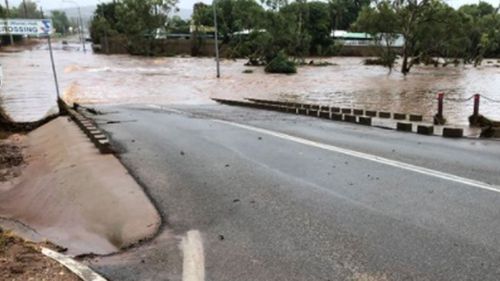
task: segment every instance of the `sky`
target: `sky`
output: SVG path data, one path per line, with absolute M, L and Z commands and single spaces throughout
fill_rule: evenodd
M 35 2 L 41 3 L 44 9 L 49 10 L 54 9 L 58 9 L 74 7 L 76 5 L 69 3 L 65 3 L 61 0 L 32 0 Z M 178 7 L 185 9 L 192 9 L 194 3 L 199 2 L 211 3 L 211 0 L 179 0 Z M 444 0 L 449 4 L 454 7 L 458 7 L 464 4 L 476 3 L 480 0 Z M 110 0 L 73 0 L 81 6 L 86 6 L 95 5 L 100 2 L 107 2 Z M 500 4 L 500 0 L 483 0 L 485 2 L 489 2 L 495 7 Z M 19 5 L 23 0 L 9 0 L 10 6 Z M 0 0 L 0 2 L 4 2 L 6 0 Z

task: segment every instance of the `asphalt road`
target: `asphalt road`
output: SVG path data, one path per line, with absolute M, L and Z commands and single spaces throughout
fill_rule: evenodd
M 103 129 L 110 134 L 123 162 L 134 176 L 141 182 L 163 216 L 164 224 L 162 231 L 156 238 L 117 255 L 88 259 L 90 265 L 111 280 L 222 280 L 378 280 L 500 280 L 500 189 L 500 141 L 455 140 L 423 136 L 281 113 L 218 105 L 203 106 L 139 107 L 132 106 L 101 108 L 106 113 L 95 117 Z M 201 238 L 200 244 L 196 244 L 197 232 Z

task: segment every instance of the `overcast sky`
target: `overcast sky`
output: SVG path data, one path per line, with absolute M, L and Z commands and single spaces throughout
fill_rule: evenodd
M 41 3 L 44 9 L 58 9 L 65 8 L 74 7 L 74 4 L 61 2 L 63 0 L 35 0 L 35 2 Z M 449 4 L 454 7 L 458 7 L 464 4 L 475 3 L 479 0 L 444 0 Z M 179 0 L 178 6 L 179 8 L 192 9 L 194 2 L 200 2 L 199 0 Z M 95 5 L 100 2 L 108 2 L 105 0 L 73 0 L 81 6 Z M 17 6 L 23 0 L 9 0 L 9 4 Z M 499 4 L 500 0 L 484 0 L 484 2 L 488 2 L 495 6 Z M 211 0 L 202 0 L 201 2 L 211 3 Z M 4 5 L 4 0 L 0 0 Z

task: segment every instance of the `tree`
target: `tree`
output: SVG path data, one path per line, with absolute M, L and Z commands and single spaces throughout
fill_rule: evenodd
M 333 43 L 333 40 L 331 36 L 331 32 L 333 28 L 329 7 L 328 3 L 321 2 L 317 1 L 307 2 L 309 12 L 308 19 L 305 24 L 305 28 L 310 35 L 311 36 L 310 49 L 309 53 L 313 54 L 320 55 L 330 54 L 330 47 Z
M 32 1 L 28 0 L 25 0 L 19 4 L 16 10 L 17 10 L 17 16 L 20 17 L 24 18 L 33 19 L 41 18 L 41 12 L 38 8 L 36 3 Z
M 402 60 L 401 72 L 406 76 L 410 71 L 412 66 L 424 59 L 437 55 L 451 55 L 456 56 L 464 54 L 462 45 L 465 37 L 461 27 L 461 19 L 454 10 L 441 0 L 383 0 L 373 7 L 365 7 L 359 17 L 355 25 L 358 30 L 363 30 L 372 34 L 376 38 L 393 37 L 399 34 L 403 37 L 404 41 L 401 52 Z
M 94 15 L 91 25 L 91 36 L 94 43 L 99 43 L 101 37 L 116 34 L 121 34 L 126 37 L 128 44 L 128 49 L 131 54 L 152 55 L 153 53 L 151 46 L 154 40 L 160 32 L 165 31 L 168 16 L 175 7 L 177 0 L 122 0 L 99 5 Z
M 329 0 L 329 7 L 330 13 L 333 29 L 338 30 L 345 30 L 349 29 L 352 23 L 355 22 L 358 16 L 362 9 L 370 4 L 372 0 Z
M 93 43 L 100 44 L 100 40 L 105 37 L 115 35 L 124 32 L 118 28 L 118 19 L 116 13 L 116 8 L 119 4 L 119 2 L 112 1 L 114 2 L 102 3 L 98 5 L 90 24 L 90 35 Z
M 169 32 L 176 33 L 189 33 L 190 31 L 190 23 L 188 20 L 184 20 L 180 17 L 176 15 L 167 23 L 167 28 Z
M 245 30 L 250 30 L 259 28 L 263 28 L 264 10 L 255 0 L 215 0 L 218 28 L 218 35 L 222 38 L 223 44 L 228 44 L 231 40 L 235 33 Z M 194 22 L 200 25 L 213 27 L 213 5 L 197 5 L 196 11 L 193 15 Z
M 64 36 L 66 34 L 70 26 L 70 23 L 65 12 L 56 10 L 52 11 L 51 12 L 51 17 L 53 24 L 53 26 L 56 31 L 56 32 L 60 33 Z
M 152 37 L 155 33 L 157 29 L 165 27 L 167 16 L 177 3 L 177 0 L 121 0 L 116 7 L 117 28 L 123 31 L 129 38 L 146 37 Z

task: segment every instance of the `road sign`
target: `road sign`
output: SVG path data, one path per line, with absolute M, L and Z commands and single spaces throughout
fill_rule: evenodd
M 16 35 L 27 35 L 34 36 L 47 35 L 53 33 L 52 22 L 50 19 L 10 19 L 6 20 L 0 20 L 0 35 L 9 35 L 7 34 Z

